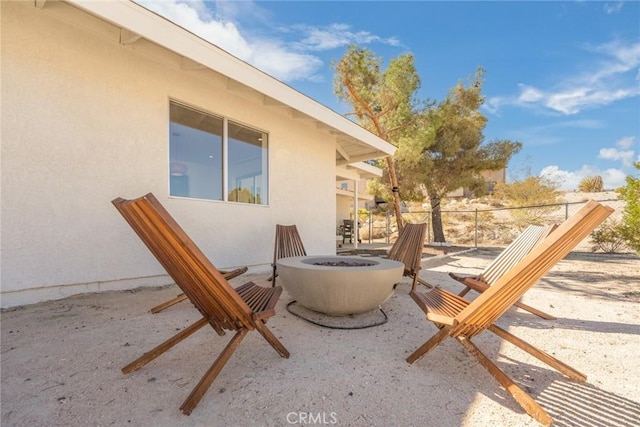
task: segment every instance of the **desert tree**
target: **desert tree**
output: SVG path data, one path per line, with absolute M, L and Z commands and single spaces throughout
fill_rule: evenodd
M 488 119 L 479 111 L 485 99 L 481 94 L 484 75 L 484 70 L 479 67 L 474 77 L 469 79 L 466 86 L 461 82 L 451 89 L 447 97 L 433 108 L 421 113 L 425 118 L 414 121 L 419 125 L 412 135 L 406 135 L 401 139 L 398 150 L 395 155 L 407 198 L 415 199 L 420 196 L 421 189 L 425 189 L 430 202 L 434 242 L 445 242 L 441 212 L 441 201 L 446 194 L 461 187 L 479 190 L 485 185 L 480 172 L 486 170 L 498 170 L 505 167 L 512 156 L 520 150 L 522 143 L 505 140 L 497 140 L 483 144 L 484 137 L 483 132 Z
M 346 102 L 353 109 L 345 115 L 352 117 L 363 127 L 391 144 L 397 146 L 401 138 L 412 132 L 416 125 L 416 119 L 423 117 L 419 112 L 426 107 L 414 97 L 421 84 L 414 65 L 414 57 L 409 54 L 403 54 L 390 61 L 386 69 L 382 69 L 382 59 L 366 48 L 350 45 L 341 60 L 332 62 L 332 67 L 335 71 L 334 80 L 334 91 L 339 100 Z M 392 198 L 399 232 L 403 225 L 400 203 L 399 187 L 394 158 L 390 155 L 384 159 L 385 178 L 390 188 L 390 192 L 383 192 L 387 196 Z

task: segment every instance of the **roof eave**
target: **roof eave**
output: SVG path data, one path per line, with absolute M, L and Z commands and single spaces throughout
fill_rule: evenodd
M 362 127 L 325 106 L 209 42 L 161 16 L 129 0 L 94 1 L 80 0 L 65 0 L 69 3 L 91 14 L 122 28 L 126 29 L 148 40 L 200 64 L 285 105 L 331 128 L 363 143 L 370 147 L 365 158 L 347 159 L 351 162 L 377 158 L 393 155 L 395 147 Z

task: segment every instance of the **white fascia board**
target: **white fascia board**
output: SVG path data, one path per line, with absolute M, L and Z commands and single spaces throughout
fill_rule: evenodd
M 376 177 L 382 177 L 383 174 L 383 170 L 377 167 L 368 164 L 364 162 L 355 163 L 346 165 L 340 165 L 336 166 L 336 178 L 340 180 L 347 179 L 352 179 L 357 180 L 363 178 L 369 179 Z
M 352 169 L 348 169 L 345 167 L 341 166 L 337 166 L 336 169 L 336 180 L 356 180 L 360 179 L 360 177 L 357 171 Z
M 354 192 L 349 190 L 344 190 L 337 188 L 336 191 L 336 196 L 341 196 L 346 197 L 350 199 L 354 199 Z M 361 201 L 373 201 L 375 198 L 375 196 L 365 193 L 359 192 L 358 195 L 358 200 Z
M 359 163 L 348 164 L 348 168 L 352 168 L 357 170 L 359 175 L 362 177 L 372 177 L 376 176 L 381 178 L 383 174 L 383 170 L 377 167 L 364 162 L 357 162 Z
M 65 0 L 69 3 L 98 17 L 140 35 L 146 39 L 190 59 L 278 101 L 360 141 L 383 153 L 379 157 L 394 154 L 396 147 L 325 106 L 205 40 L 159 15 L 129 0 Z

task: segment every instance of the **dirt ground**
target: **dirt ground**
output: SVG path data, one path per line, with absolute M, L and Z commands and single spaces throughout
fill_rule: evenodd
M 437 330 L 408 296 L 410 282 L 405 278 L 382 308 L 388 317 L 387 323 L 372 328 L 347 330 L 325 328 L 303 321 L 286 310 L 290 297 L 284 292 L 268 325 L 291 353 L 290 359 L 281 359 L 258 333 L 250 332 L 242 342 L 191 416 L 182 415 L 178 408 L 228 340 L 209 329 L 202 330 L 136 372 L 124 376 L 120 368 L 200 317 L 196 310 L 186 302 L 155 315 L 149 313 L 149 308 L 176 295 L 176 286 L 82 295 L 1 312 L 1 425 L 6 426 L 275 426 L 298 425 L 388 426 L 538 426 L 461 345 L 449 339 L 412 366 L 404 359 Z M 497 324 L 588 375 L 585 383 L 575 382 L 492 334 L 484 332 L 473 341 L 553 417 L 557 426 L 637 426 L 640 418 L 640 338 L 640 260 L 637 256 L 572 253 L 525 295 L 525 302 L 558 317 L 555 321 L 544 320 L 512 307 Z M 483 249 L 458 255 L 427 258 L 420 276 L 453 292 L 462 288 L 446 272 L 477 273 L 497 255 L 498 249 Z M 234 286 L 250 280 L 269 287 L 267 272 L 233 278 Z

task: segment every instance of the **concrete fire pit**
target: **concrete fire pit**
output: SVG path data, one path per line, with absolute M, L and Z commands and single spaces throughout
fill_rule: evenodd
M 402 277 L 404 267 L 403 263 L 379 258 L 350 256 L 304 256 L 300 257 L 283 258 L 277 261 L 277 270 L 283 286 L 292 298 L 305 307 L 317 312 L 333 316 L 342 316 L 367 312 L 376 308 L 387 300 L 392 295 L 394 284 L 398 283 Z

